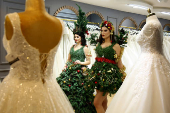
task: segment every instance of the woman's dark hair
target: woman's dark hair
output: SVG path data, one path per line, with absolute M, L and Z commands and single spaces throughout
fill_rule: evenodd
M 85 36 L 83 32 L 76 32 L 74 35 L 76 34 L 80 36 L 81 38 L 81 45 L 84 46 L 86 45 L 86 41 Z
M 115 37 L 114 33 L 114 31 L 112 35 L 110 35 L 110 37 L 111 43 L 115 42 L 115 38 L 114 35 Z M 105 41 L 102 37 L 102 34 L 100 34 L 99 39 L 97 41 L 101 44 Z M 104 25 L 104 26 L 101 27 L 101 31 L 102 29 L 102 27 L 106 27 L 111 33 L 111 30 L 107 28 L 108 27 Z

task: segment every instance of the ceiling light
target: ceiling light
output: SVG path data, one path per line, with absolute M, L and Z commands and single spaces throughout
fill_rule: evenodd
M 149 7 L 144 6 L 140 5 L 132 4 L 126 4 L 131 7 L 136 8 L 147 10 Z
M 163 14 L 170 15 L 170 12 L 160 12 Z
M 163 0 L 158 0 L 158 2 L 161 2 Z

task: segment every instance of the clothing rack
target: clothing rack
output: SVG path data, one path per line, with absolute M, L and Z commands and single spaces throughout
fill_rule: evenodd
M 134 27 L 133 27 L 121 26 L 119 27 L 121 28 L 125 28 L 134 29 L 138 29 Z

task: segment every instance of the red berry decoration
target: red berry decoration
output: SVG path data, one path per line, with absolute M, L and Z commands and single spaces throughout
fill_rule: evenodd
M 77 70 L 78 74 L 80 71 L 81 70 Z
M 71 85 L 68 86 L 71 87 Z
M 97 81 L 95 81 L 95 84 L 97 84 Z
M 96 74 L 99 76 L 100 74 L 101 73 Z
M 81 84 L 84 85 L 84 83 Z
M 90 103 L 91 105 L 91 102 Z

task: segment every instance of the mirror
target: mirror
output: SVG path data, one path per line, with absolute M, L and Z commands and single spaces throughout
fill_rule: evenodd
M 164 25 L 163 29 L 165 33 L 166 32 L 170 32 L 170 24 L 165 24 L 167 25 Z
M 99 27 L 100 23 L 103 23 L 101 22 L 105 20 L 102 14 L 97 11 L 90 11 L 92 12 L 88 12 L 86 15 L 87 18 L 89 22 L 88 24 L 97 25 L 98 25 Z
M 137 24 L 135 20 L 133 18 L 129 17 L 125 17 L 120 23 L 119 25 L 119 29 L 122 28 L 135 29 L 137 29 Z
M 98 25 L 102 22 L 102 19 L 96 14 L 92 14 L 87 17 L 88 21 L 95 24 L 95 22 L 97 26 Z
M 146 20 L 147 19 L 143 20 L 140 24 L 138 29 L 141 30 L 144 26 L 146 24 Z

